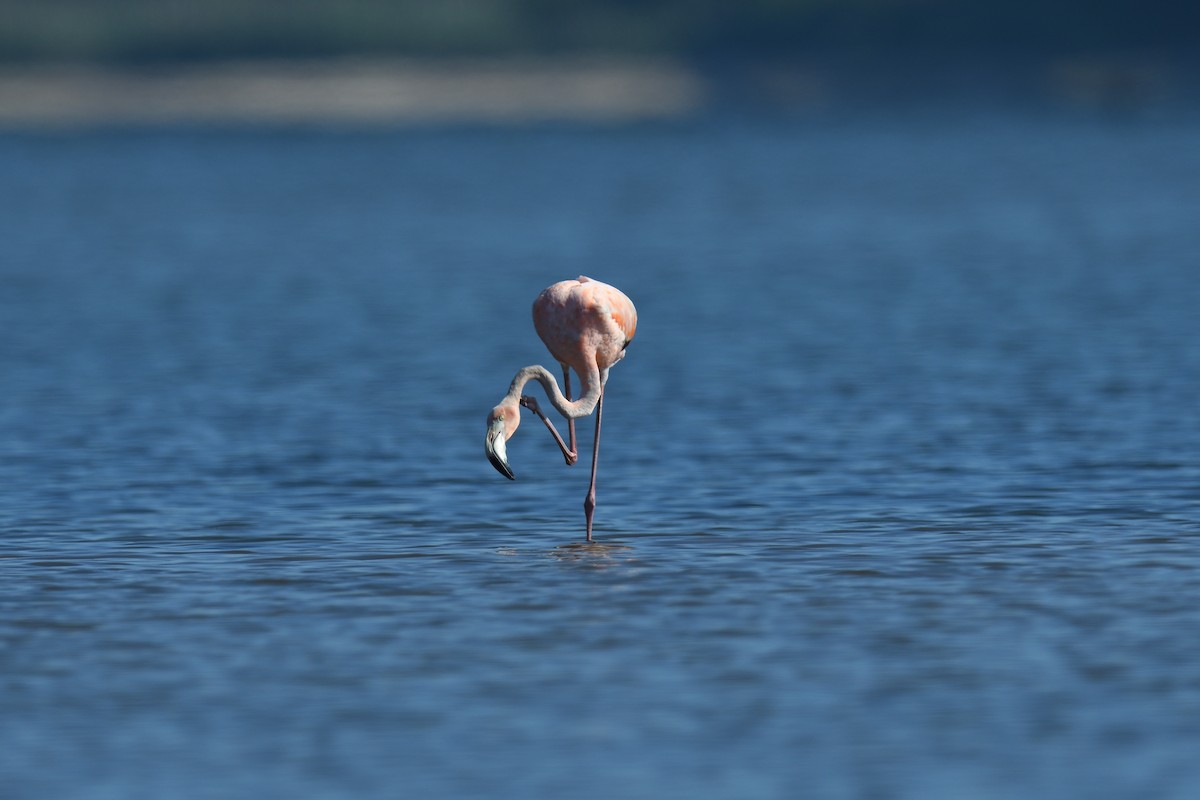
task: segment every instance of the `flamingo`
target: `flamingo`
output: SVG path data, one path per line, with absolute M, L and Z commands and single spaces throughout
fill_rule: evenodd
M 574 420 L 595 413 L 596 418 L 589 489 L 584 501 L 586 525 L 586 541 L 591 542 L 596 501 L 596 479 L 604 388 L 611 367 L 623 358 L 627 347 L 634 337 L 637 320 L 636 310 L 631 300 L 615 287 L 580 275 L 577 279 L 558 282 L 543 290 L 533 302 L 533 321 L 536 332 L 562 368 L 565 394 L 560 391 L 554 376 L 542 365 L 527 366 L 517 372 L 506 395 L 488 416 L 485 449 L 488 459 L 499 472 L 510 479 L 516 479 L 507 459 L 506 444 L 520 425 L 520 407 L 525 407 L 541 419 L 553 436 L 569 467 L 578 461 Z M 523 388 L 533 379 L 543 386 L 550 402 L 567 420 L 569 443 L 564 442 L 551 420 L 541 411 L 535 398 L 522 395 Z M 570 369 L 580 378 L 582 394 L 577 400 L 571 400 Z

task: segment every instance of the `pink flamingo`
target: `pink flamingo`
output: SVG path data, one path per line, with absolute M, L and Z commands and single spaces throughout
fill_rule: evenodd
M 484 448 L 492 465 L 509 479 L 516 479 L 507 461 L 506 444 L 520 424 L 519 406 L 529 409 L 543 421 L 552 434 L 569 466 L 578 460 L 574 421 L 595 411 L 596 417 L 590 484 L 584 503 L 587 541 L 592 541 L 593 517 L 596 503 L 595 490 L 604 388 L 610 368 L 624 357 L 626 348 L 634 337 L 637 320 L 636 310 L 629 298 L 613 286 L 582 276 L 576 279 L 558 282 L 541 292 L 533 303 L 533 321 L 536 332 L 562 367 L 565 395 L 560 390 L 553 375 L 541 365 L 527 366 L 516 374 L 505 397 L 489 414 Z M 552 405 L 567 419 L 569 444 L 565 443 L 552 422 L 540 409 L 535 399 L 520 393 L 531 379 L 542 384 Z M 583 395 L 571 401 L 570 369 L 579 376 Z

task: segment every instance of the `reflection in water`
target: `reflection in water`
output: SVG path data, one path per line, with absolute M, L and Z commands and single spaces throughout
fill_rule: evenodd
M 612 566 L 616 563 L 632 562 L 634 547 L 619 543 L 594 541 L 592 542 L 575 542 L 554 547 L 549 553 L 551 558 L 561 561 L 583 563 L 590 566 L 601 567 Z
M 548 557 L 557 561 L 585 564 L 589 566 L 604 567 L 612 566 L 618 563 L 625 563 L 634 561 L 634 547 L 617 542 L 579 541 L 555 546 L 549 551 L 531 551 L 510 547 L 500 547 L 494 551 L 499 555 L 513 557 Z

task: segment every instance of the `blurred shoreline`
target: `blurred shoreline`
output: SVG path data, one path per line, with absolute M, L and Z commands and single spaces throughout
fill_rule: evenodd
M 125 69 L 70 65 L 0 69 L 0 127 L 52 127 L 192 123 L 291 124 L 342 123 L 372 125 L 459 123 L 521 123 L 564 120 L 617 122 L 680 117 L 697 112 L 704 104 L 704 84 L 694 72 L 670 61 L 530 60 L 427 62 L 407 60 L 342 60 L 334 61 L 271 61 L 233 62 L 152 69 Z
M 855 104 L 880 107 L 911 102 L 953 105 L 1017 103 L 1092 112 L 1130 113 L 1197 106 L 1195 65 L 1161 60 L 1108 58 L 1027 61 L 878 65 L 752 61 L 697 64 L 671 59 L 553 59 L 447 60 L 367 59 L 292 61 L 243 61 L 151 68 L 123 68 L 86 65 L 0 66 L 0 129 L 50 129 L 78 127 L 189 124 L 394 126 L 444 124 L 533 124 L 541 122 L 619 123 L 679 119 L 730 108 L 787 113 L 817 113 Z

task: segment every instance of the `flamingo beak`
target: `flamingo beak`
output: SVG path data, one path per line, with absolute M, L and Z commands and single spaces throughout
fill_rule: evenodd
M 511 480 L 515 480 L 515 476 L 507 461 L 505 426 L 503 418 L 497 418 L 489 426 L 485 439 L 485 452 L 492 465 L 503 475 Z

